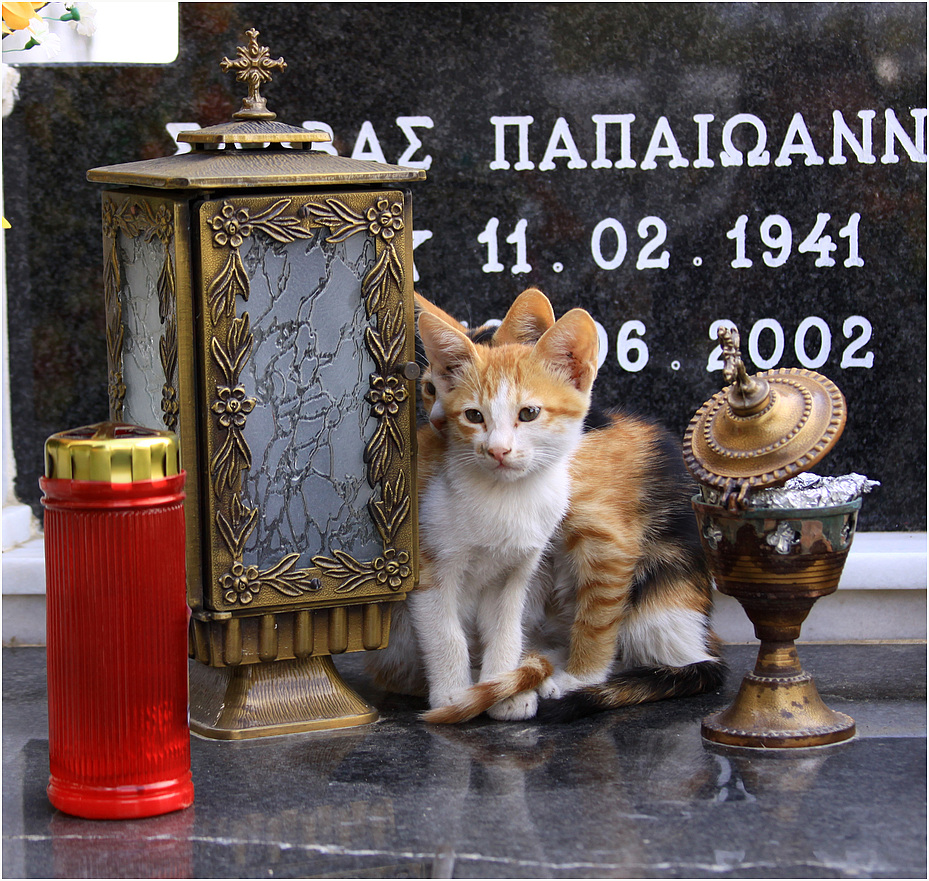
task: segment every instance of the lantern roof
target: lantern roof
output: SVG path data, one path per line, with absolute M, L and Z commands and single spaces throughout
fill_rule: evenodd
M 192 144 L 193 151 L 172 156 L 94 168 L 87 173 L 88 180 L 97 183 L 170 189 L 205 189 L 223 187 L 285 186 L 340 186 L 406 182 L 425 179 L 425 171 L 371 161 L 353 159 L 311 149 L 313 144 L 331 140 L 327 132 L 296 127 L 277 121 L 260 92 L 260 86 L 271 80 L 271 71 L 287 68 L 283 58 L 271 59 L 267 48 L 258 44 L 258 31 L 251 29 L 246 32 L 248 47 L 239 46 L 236 60 L 223 58 L 219 65 L 223 71 L 236 70 L 237 79 L 248 84 L 249 92 L 231 122 L 180 133 L 176 140 Z
M 426 179 L 422 170 L 336 156 L 311 150 L 267 149 L 261 150 L 238 150 L 198 151 L 175 156 L 96 168 L 88 172 L 87 179 L 96 183 L 176 189 L 207 189 L 225 187 L 286 186 L 343 186 L 406 182 Z

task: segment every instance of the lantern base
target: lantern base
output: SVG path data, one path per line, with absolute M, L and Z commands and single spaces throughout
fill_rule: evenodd
M 761 676 L 749 672 L 745 677 L 733 704 L 726 709 L 703 720 L 701 731 L 703 738 L 713 742 L 733 746 L 768 749 L 822 746 L 848 740 L 855 735 L 855 721 L 848 716 L 832 710 L 823 703 L 811 675 L 804 673 L 785 678 Z
M 341 678 L 330 655 L 217 668 L 190 661 L 190 726 L 193 733 L 209 739 L 239 740 L 311 731 L 351 727 L 376 722 L 379 712 L 352 691 Z

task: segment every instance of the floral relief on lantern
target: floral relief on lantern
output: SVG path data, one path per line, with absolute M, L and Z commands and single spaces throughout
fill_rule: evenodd
M 214 231 L 213 241 L 219 247 L 230 245 L 234 248 L 238 248 L 243 242 L 245 238 L 251 235 L 252 228 L 248 222 L 249 216 L 247 209 L 242 208 L 237 211 L 228 202 L 223 205 L 221 213 L 212 218 L 210 224 Z
M 239 561 L 233 563 L 229 571 L 220 578 L 220 582 L 225 591 L 224 597 L 228 603 L 240 602 L 247 605 L 260 590 L 259 571 L 256 566 L 245 566 Z
M 209 287 L 208 298 L 214 323 L 218 321 L 221 315 L 234 316 L 236 296 L 248 301 L 250 283 L 238 248 L 251 236 L 254 230 L 260 230 L 276 242 L 287 243 L 311 237 L 312 233 L 300 227 L 298 217 L 280 215 L 291 205 L 292 199 L 282 199 L 251 217 L 248 208 L 240 207 L 236 209 L 229 201 L 225 200 L 219 213 L 210 218 L 209 226 L 213 231 L 213 247 L 231 249 L 226 262 Z
M 368 229 L 371 235 L 383 238 L 385 242 L 389 242 L 397 233 L 403 229 L 402 215 L 403 207 L 401 203 L 397 201 L 391 203 L 386 199 L 380 199 L 375 206 L 368 209 L 365 216 L 370 221 Z
M 215 394 L 210 406 L 215 430 L 207 432 L 214 515 L 222 545 L 213 547 L 217 607 L 237 607 L 254 603 L 278 605 L 315 594 L 319 597 L 359 593 L 364 597 L 401 590 L 413 573 L 410 552 L 396 548 L 399 531 L 412 513 L 409 485 L 400 465 L 409 445 L 404 428 L 412 402 L 401 371 L 406 363 L 407 333 L 402 304 L 405 276 L 398 232 L 404 230 L 403 201 L 376 194 L 360 194 L 352 200 L 313 197 L 279 199 L 266 205 L 259 199 L 223 200 L 218 209 L 203 213 L 206 248 L 217 255 L 216 271 L 204 277 L 209 359 L 206 371 L 215 377 Z M 247 500 L 244 485 L 254 462 L 245 434 L 249 418 L 263 402 L 247 393 L 240 376 L 253 357 L 255 338 L 248 311 L 237 314 L 237 302 L 248 303 L 252 284 L 242 253 L 247 240 L 259 234 L 268 238 L 273 247 L 320 236 L 328 246 L 338 245 L 361 233 L 374 243 L 374 260 L 360 282 L 367 324 L 363 342 L 375 365 L 365 396 L 377 425 L 363 448 L 367 482 L 375 492 L 366 505 L 383 550 L 371 559 L 359 559 L 340 548 L 310 556 L 311 567 L 299 567 L 300 553 L 287 554 L 268 569 L 245 562 L 245 548 L 259 520 L 258 508 Z
M 176 317 L 172 314 L 166 324 L 164 334 L 159 342 L 159 354 L 165 380 L 162 390 L 162 397 L 161 406 L 164 423 L 169 430 L 177 433 L 180 407 L 175 379 L 178 373 L 178 350 Z
M 394 376 L 385 377 L 378 375 L 373 375 L 371 382 L 371 389 L 366 398 L 372 405 L 372 411 L 378 418 L 396 417 L 402 404 L 408 397 L 407 391 L 398 377 Z
M 301 208 L 301 215 L 331 230 L 326 241 L 332 243 L 341 242 L 365 230 L 378 239 L 378 259 L 364 280 L 362 290 L 369 316 L 380 311 L 391 287 L 403 289 L 403 268 L 395 239 L 395 233 L 403 228 L 402 218 L 394 212 L 397 207 L 402 213 L 402 206 L 398 200 L 391 205 L 390 200 L 382 197 L 364 211 L 353 210 L 344 201 L 332 198 L 326 199 L 323 205 L 309 204 Z
M 320 585 L 310 572 L 293 571 L 300 557 L 297 553 L 288 555 L 276 565 L 263 572 L 254 566 L 245 567 L 242 560 L 245 546 L 257 522 L 258 510 L 243 503 L 241 496 L 241 472 L 251 468 L 253 457 L 243 434 L 248 416 L 258 403 L 255 398 L 247 396 L 244 387 L 239 384 L 240 373 L 251 354 L 253 341 L 248 314 L 232 320 L 225 343 L 215 336 L 211 343 L 212 356 L 224 382 L 216 385 L 216 397 L 211 406 L 222 441 L 211 459 L 211 471 L 214 495 L 221 500 L 230 493 L 228 514 L 220 508 L 216 516 L 217 526 L 232 559 L 229 568 L 217 579 L 223 599 L 228 604 L 249 604 L 265 585 L 286 596 L 297 597 L 317 591 Z
M 383 557 L 376 558 L 373 564 L 376 572 L 376 580 L 381 584 L 387 584 L 391 590 L 397 590 L 401 587 L 403 580 L 409 576 L 410 572 L 409 564 L 410 560 L 409 554 L 405 551 L 398 551 L 393 548 L 388 548 Z
M 158 317 L 163 330 L 157 345 L 163 374 L 161 409 L 163 423 L 169 430 L 176 431 L 178 426 L 178 342 L 176 318 L 177 282 L 172 252 L 174 243 L 174 218 L 171 208 L 166 203 L 156 204 L 147 200 L 138 200 L 115 193 L 105 193 L 103 199 L 102 220 L 105 249 L 104 272 L 104 306 L 106 318 L 106 339 L 108 358 L 108 389 L 110 420 L 124 422 L 124 407 L 127 390 L 123 362 L 126 337 L 123 302 L 121 293 L 126 285 L 125 257 L 120 246 L 120 234 L 131 240 L 140 239 L 152 245 L 157 242 L 162 252 L 161 263 L 155 285 L 158 303 Z

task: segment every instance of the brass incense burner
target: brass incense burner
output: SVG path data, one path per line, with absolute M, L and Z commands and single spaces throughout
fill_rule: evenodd
M 186 505 L 188 602 L 191 608 L 190 637 L 191 728 L 206 737 L 234 739 L 360 724 L 376 719 L 376 712 L 341 683 L 330 656 L 386 647 L 393 604 L 403 600 L 418 578 L 415 478 L 415 377 L 411 198 L 406 184 L 426 177 L 422 170 L 340 157 L 312 147 L 330 136 L 279 122 L 259 91 L 286 64 L 258 43 L 258 31 L 249 30 L 236 58 L 219 65 L 246 84 L 249 92 L 233 121 L 178 135 L 191 152 L 90 170 L 88 179 L 108 186 L 103 195 L 104 287 L 111 420 L 176 431 L 188 480 Z
M 860 498 L 848 504 L 797 509 L 750 507 L 751 491 L 777 485 L 818 463 L 834 445 L 845 426 L 846 410 L 843 396 L 830 380 L 809 370 L 785 369 L 748 376 L 740 356 L 738 332 L 723 327 L 719 334 L 729 386 L 704 404 L 692 419 L 684 438 L 684 457 L 688 468 L 704 487 L 693 503 L 703 546 L 708 556 L 718 590 L 737 599 L 752 622 L 761 644 L 754 670 L 746 675 L 733 705 L 703 721 L 702 734 L 708 741 L 735 746 L 765 748 L 818 746 L 847 740 L 855 734 L 854 720 L 825 706 L 810 675 L 802 669 L 795 645 L 803 623 L 816 600 L 835 591 L 856 529 Z

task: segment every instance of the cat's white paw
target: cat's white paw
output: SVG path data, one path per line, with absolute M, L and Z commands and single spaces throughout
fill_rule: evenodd
M 538 704 L 538 696 L 535 691 L 526 691 L 501 701 L 490 708 L 486 713 L 492 718 L 503 721 L 514 721 L 532 718 L 536 715 Z
M 542 698 L 553 699 L 558 699 L 571 692 L 579 689 L 585 685 L 582 681 L 563 670 L 555 673 L 542 682 L 538 687 L 537 692 Z

